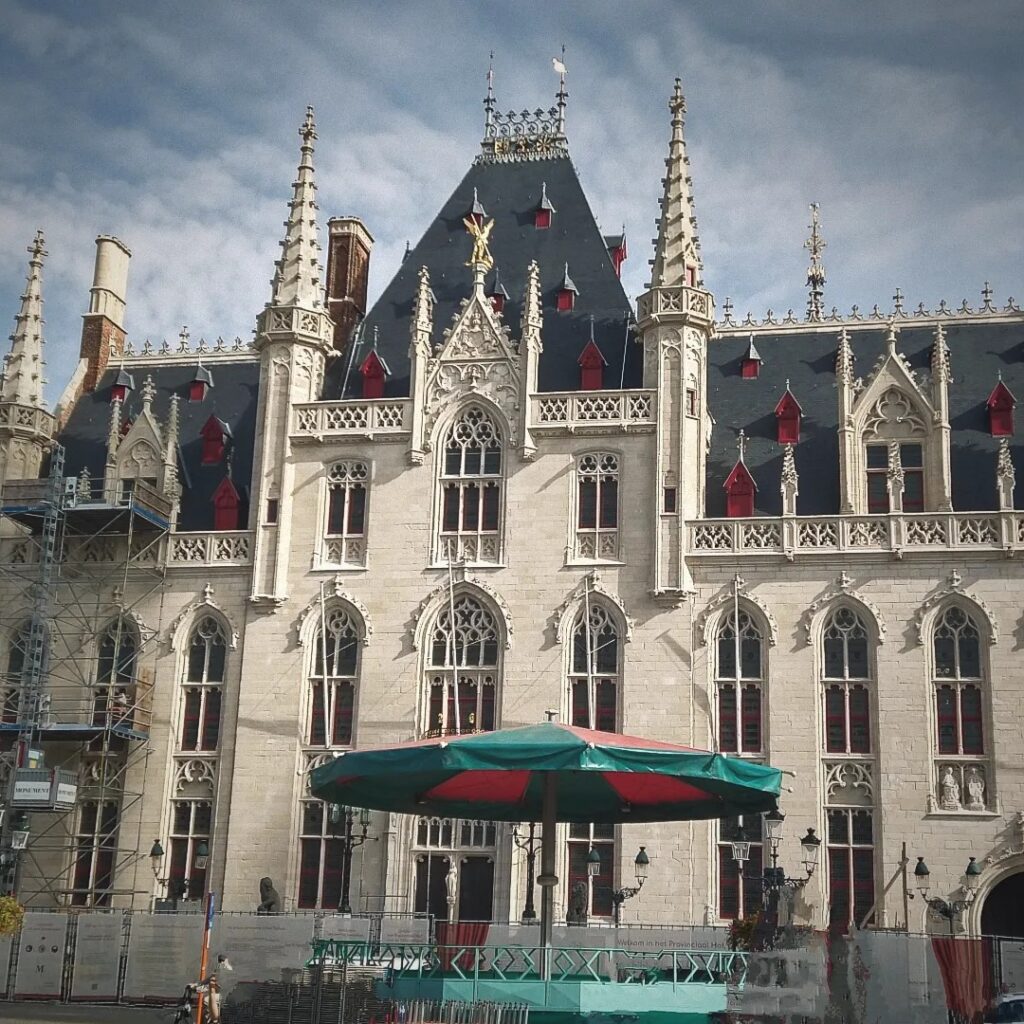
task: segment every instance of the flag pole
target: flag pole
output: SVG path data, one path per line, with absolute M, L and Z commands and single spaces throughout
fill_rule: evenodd
M 455 735 L 461 735 L 461 712 L 459 700 L 457 655 L 455 624 L 454 580 L 451 550 L 449 548 L 448 561 L 448 578 L 449 614 L 450 618 L 449 627 L 449 638 L 451 654 L 452 678 L 452 690 L 454 707 Z
M 196 1024 L 202 1024 L 204 1009 L 204 993 L 202 987 L 206 979 L 212 923 L 215 911 L 215 894 L 211 889 L 206 896 L 205 918 L 200 960 L 200 986 L 197 999 Z

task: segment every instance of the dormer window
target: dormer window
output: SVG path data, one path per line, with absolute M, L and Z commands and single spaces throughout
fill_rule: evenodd
M 490 299 L 494 313 L 502 313 L 509 296 L 500 279 L 500 273 L 497 267 L 495 268 L 493 281 L 484 294 Z
M 477 188 L 473 189 L 473 201 L 468 216 L 474 220 L 478 227 L 482 226 L 487 216 L 486 211 L 478 197 Z
M 555 208 L 548 198 L 546 192 L 546 182 L 542 184 L 542 190 L 540 202 L 534 212 L 534 225 L 536 229 L 546 229 L 550 227 L 553 215 L 556 211 Z
M 386 363 L 376 349 L 372 349 L 360 367 L 360 373 L 362 377 L 362 398 L 367 399 L 378 399 L 384 396 L 386 378 L 390 375 L 390 371 Z
M 579 291 L 569 275 L 568 265 L 566 262 L 565 266 L 563 280 L 559 287 L 556 302 L 556 307 L 558 311 L 572 311 L 575 306 L 575 302 Z
M 615 271 L 617 277 L 621 277 L 621 268 L 627 257 L 625 229 L 623 228 L 622 234 L 604 236 L 604 242 Z
M 744 430 L 740 430 L 738 440 L 739 458 L 724 483 L 726 494 L 726 515 L 731 518 L 752 517 L 754 512 L 754 500 L 757 489 L 756 483 L 745 463 L 745 455 L 746 439 Z
M 802 409 L 789 388 L 788 380 L 786 390 L 775 409 L 775 414 L 777 421 L 777 440 L 779 444 L 799 444 Z
M 208 390 L 213 387 L 212 373 L 200 363 L 196 367 L 189 385 L 188 398 L 189 402 L 201 402 L 205 400 Z
M 127 397 L 128 392 L 134 390 L 135 386 L 133 376 L 126 371 L 123 366 L 119 370 L 114 382 L 111 387 L 110 398 L 110 402 L 120 401 L 123 405 Z
M 760 355 L 754 343 L 753 334 L 750 338 L 747 351 L 741 363 L 741 376 L 745 379 L 755 379 L 759 377 L 762 360 Z
M 212 414 L 201 428 L 200 434 L 202 441 L 202 465 L 219 465 L 223 459 L 226 446 L 232 435 L 229 425 Z
M 218 531 L 239 529 L 239 517 L 241 502 L 240 496 L 231 479 L 230 475 L 226 475 L 214 492 L 212 499 L 214 510 L 214 529 Z
M 607 362 L 600 351 L 592 335 L 578 359 L 578 364 L 580 368 L 580 388 L 585 391 L 600 390 L 603 386 L 603 372 Z
M 1000 377 L 995 387 L 988 398 L 986 404 L 988 411 L 990 432 L 992 437 L 1012 436 L 1014 432 L 1013 417 L 1015 398 Z

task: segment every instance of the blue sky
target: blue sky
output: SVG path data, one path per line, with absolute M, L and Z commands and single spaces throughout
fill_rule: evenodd
M 115 233 L 133 249 L 126 325 L 133 340 L 173 338 L 185 323 L 194 337 L 248 337 L 268 291 L 298 154 L 297 130 L 307 102 L 316 106 L 319 137 L 316 159 L 322 219 L 354 212 L 376 236 L 370 291 L 378 294 L 397 266 L 406 239 L 417 239 L 477 152 L 488 51 L 493 48 L 500 108 L 549 106 L 557 85 L 549 59 L 567 45 L 570 148 L 596 214 L 607 233 L 625 223 L 631 246 L 624 279 L 632 297 L 644 287 L 668 132 L 666 102 L 674 75 L 682 75 L 688 105 L 687 132 L 707 281 L 721 303 L 730 294 L 738 312 L 804 308 L 808 202 L 819 201 L 826 240 L 826 305 L 888 308 L 897 285 L 910 304 L 975 301 L 989 279 L 999 300 L 1024 297 L 1024 21 L 1018 0 L 875 2 L 779 0 L 700 2 L 377 2 L 72 2 L 5 0 L 0 7 L 0 316 L 13 326 L 32 234 L 42 227 L 50 254 L 45 271 L 49 396 L 56 397 L 74 366 L 97 233 Z

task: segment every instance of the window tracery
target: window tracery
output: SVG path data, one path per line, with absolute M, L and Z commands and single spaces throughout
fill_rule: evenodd
M 598 601 L 592 601 L 581 609 L 573 629 L 568 695 L 571 723 L 576 726 L 610 732 L 619 732 L 619 715 L 621 680 L 621 639 L 618 626 L 607 608 Z
M 581 454 L 576 461 L 576 511 L 575 548 L 576 558 L 583 560 L 615 560 L 619 558 L 619 456 L 608 451 Z
M 361 568 L 366 566 L 367 500 L 370 473 L 368 464 L 361 460 L 347 460 L 335 463 L 329 467 L 327 474 L 327 504 L 323 554 L 324 561 L 328 564 Z
M 763 752 L 763 696 L 765 676 L 763 658 L 764 641 L 761 631 L 749 613 L 741 608 L 723 616 L 716 635 L 716 672 L 718 739 L 719 749 L 726 753 L 759 754 Z
M 183 684 L 183 710 L 179 743 L 179 750 L 211 752 L 218 749 L 220 735 L 222 698 L 222 690 L 225 679 L 227 640 L 226 632 L 220 621 L 212 615 L 205 615 L 195 624 L 190 635 Z
M 354 713 L 359 667 L 360 629 L 354 616 L 345 606 L 335 605 L 324 610 L 313 639 L 312 664 L 309 680 L 309 695 L 306 740 L 310 747 L 344 747 L 352 744 L 354 730 Z

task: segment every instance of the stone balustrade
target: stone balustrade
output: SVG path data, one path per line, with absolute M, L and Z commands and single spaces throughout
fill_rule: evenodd
M 554 428 L 564 431 L 584 433 L 601 433 L 627 431 L 639 429 L 654 430 L 656 420 L 655 392 L 648 390 L 625 390 L 617 391 L 573 392 L 536 394 L 531 397 L 531 429 L 539 432 Z
M 325 438 L 341 436 L 364 437 L 399 435 L 411 430 L 411 417 L 412 403 L 410 399 L 383 399 L 316 402 L 299 404 L 294 407 L 291 432 L 294 440 L 318 441 Z
M 204 566 L 242 566 L 251 564 L 254 544 L 254 534 L 248 531 L 224 531 L 220 532 L 184 532 L 169 534 L 167 563 L 170 568 Z

